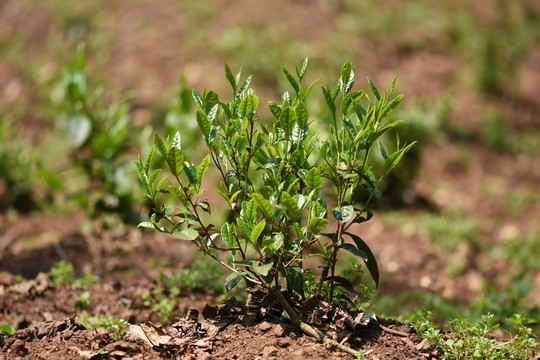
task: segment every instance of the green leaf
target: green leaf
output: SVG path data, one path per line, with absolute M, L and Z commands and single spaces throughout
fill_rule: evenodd
M 171 147 L 178 147 L 176 148 L 181 149 L 181 137 L 179 132 L 176 132 L 175 137 L 174 135 L 173 140 L 171 144 Z
M 87 140 L 90 136 L 92 132 L 92 124 L 90 120 L 87 116 L 81 115 L 73 115 L 69 120 L 67 127 L 67 135 L 72 145 L 77 148 L 83 145 Z
M 148 174 L 149 172 L 150 167 L 153 161 L 155 153 L 155 145 L 153 145 L 150 150 L 145 162 L 144 171 L 145 174 Z
M 241 218 L 237 218 L 236 220 L 238 226 L 244 235 L 247 239 L 250 239 L 251 237 L 252 232 L 250 226 Z
M 197 203 L 197 206 L 201 208 L 201 209 L 209 214 L 211 214 L 211 208 L 207 199 L 205 199 Z
M 192 185 L 198 186 L 197 173 L 197 169 L 195 165 L 188 161 L 187 160 L 184 164 L 184 171 L 189 180 Z
M 303 271 L 301 268 L 297 267 L 290 266 L 285 269 L 286 275 L 287 278 L 290 284 L 292 290 L 297 293 L 301 296 L 303 297 L 304 296 L 303 291 Z
M 199 235 L 198 231 L 194 229 L 190 228 L 184 228 L 184 229 L 177 231 L 174 232 L 174 235 L 180 239 L 185 240 L 192 241 L 196 239 Z
M 317 234 L 328 225 L 328 220 L 323 218 L 312 218 L 311 221 L 310 226 L 310 230 L 312 234 Z
M 336 107 L 334 99 L 333 99 L 331 91 L 328 85 L 327 86 L 325 89 L 323 86 L 322 90 L 328 107 L 331 112 L 333 119 L 335 119 L 336 115 L 335 116 L 336 111 Z
M 251 74 L 244 82 L 238 90 L 236 95 L 237 97 L 247 89 L 251 81 L 252 77 Z
M 401 101 L 403 97 L 403 93 L 395 98 L 389 103 L 385 106 L 379 115 L 379 118 L 382 119 L 396 108 Z
M 225 285 L 226 292 L 229 293 L 244 277 L 248 274 L 244 272 L 239 273 L 235 272 L 227 277 Z
M 354 72 L 352 71 L 352 67 L 350 62 L 346 62 L 343 66 L 341 70 L 341 80 L 340 78 L 341 85 L 340 83 L 341 90 L 343 94 L 347 94 L 351 89 L 354 84 Z
M 235 248 L 237 245 L 237 241 L 235 236 L 236 228 L 234 224 L 235 223 L 226 223 L 222 226 L 221 231 L 221 235 L 224 241 L 228 248 Z
M 296 109 L 296 113 L 297 121 L 298 125 L 302 131 L 304 130 L 307 125 L 308 121 L 308 111 L 305 105 L 301 102 L 297 105 Z
M 353 206 L 349 205 L 348 206 L 336 207 L 332 209 L 333 214 L 335 219 L 340 222 L 346 222 L 351 219 L 354 215 L 355 214 Z
M 292 74 L 290 74 L 282 65 L 281 69 L 288 81 L 291 85 L 295 91 L 298 96 L 300 89 L 299 85 L 295 79 Z
M 361 250 L 360 250 L 355 246 L 354 245 L 349 243 L 345 243 L 340 247 L 348 251 L 354 255 L 361 258 L 365 261 L 369 260 L 365 252 Z
M 397 165 L 401 160 L 401 159 L 405 153 L 409 151 L 410 149 L 416 142 L 413 142 L 406 147 L 402 149 L 395 152 L 387 158 L 384 164 L 383 168 L 382 177 L 384 177 L 390 173 Z
M 230 68 L 226 62 L 224 63 L 225 73 L 226 77 L 230 84 L 233 90 L 233 92 L 236 92 L 236 88 L 237 86 L 235 78 Z
M 207 138 L 210 132 L 210 124 L 204 112 L 197 108 L 196 113 L 196 119 L 200 129 L 203 134 L 205 138 Z
M 281 112 L 281 108 L 276 103 L 269 101 L 269 107 L 271 111 L 275 118 L 279 120 L 280 118 Z
M 210 157 L 208 154 L 201 162 L 201 164 L 197 167 L 196 176 L 198 184 L 201 185 L 202 180 L 207 170 L 209 169 L 210 165 Z
M 219 108 L 219 103 L 216 103 L 210 110 L 208 113 L 207 118 L 207 120 L 210 126 L 210 130 L 212 128 L 211 124 L 212 125 L 218 114 Z
M 161 169 L 157 169 L 150 175 L 149 180 L 149 185 L 153 187 L 154 187 L 154 183 L 155 183 L 158 177 L 162 170 Z
M 204 107 L 204 103 L 201 95 L 194 89 L 192 91 L 192 96 L 194 100 L 201 109 L 205 108 Z
M 272 220 L 273 221 L 274 210 L 270 202 L 260 194 L 255 192 L 252 196 L 252 197 L 257 203 L 263 214 L 271 224 Z
M 138 228 L 148 228 L 155 229 L 155 227 L 153 223 L 151 222 L 142 222 L 137 225 Z
M 302 80 L 304 76 L 307 69 L 308 63 L 308 58 L 306 57 L 303 62 L 301 70 L 299 71 L 297 66 L 296 69 L 297 75 L 300 80 Z
M 258 106 L 259 101 L 258 98 L 254 95 L 247 95 L 241 102 L 239 110 L 239 117 L 242 119 L 249 116 L 252 112 L 255 112 Z
M 319 169 L 315 167 L 311 168 L 306 175 L 305 180 L 306 184 L 308 188 L 307 192 L 309 193 L 314 190 L 317 191 L 322 188 L 322 178 L 320 174 Z
M 168 154 L 168 152 L 162 140 L 158 134 L 156 133 L 158 132 L 154 132 L 153 139 L 154 137 L 154 143 L 155 145 L 163 156 L 163 157 L 167 158 Z
M 284 191 L 281 196 L 281 199 L 290 213 L 293 221 L 297 221 L 301 214 L 295 201 L 291 195 L 288 192 Z
M 259 237 L 264 230 L 264 229 L 266 225 L 266 222 L 263 218 L 263 220 L 254 226 L 252 232 L 251 231 L 250 241 L 254 244 L 256 245 Z
M 284 131 L 287 138 L 289 138 L 290 137 L 293 130 L 297 121 L 297 117 L 295 112 L 293 108 L 289 106 L 286 106 L 282 111 L 280 115 L 280 125 L 283 130 Z
M 372 277 L 375 282 L 378 288 L 379 282 L 379 272 L 377 263 L 375 257 L 372 252 L 368 245 L 358 236 L 354 234 L 346 232 L 346 235 L 350 236 L 355 243 L 358 249 L 364 252 L 367 257 L 367 262 L 365 259 L 364 261 Z
M 371 89 L 377 100 L 380 100 L 380 95 L 376 87 L 370 78 L 369 77 L 367 78 Z
M 259 265 L 258 263 L 254 263 L 253 265 L 253 269 L 258 273 L 263 276 L 267 276 L 270 270 L 271 270 L 274 263 L 273 261 L 270 262 L 265 264 Z
M 171 171 L 173 175 L 178 176 L 181 172 L 184 166 L 184 155 L 182 151 L 176 147 L 171 147 L 168 154 L 167 159 L 168 164 Z
M 337 285 L 343 288 L 352 294 L 363 297 L 364 295 L 354 289 L 353 285 L 351 284 L 349 280 L 343 277 L 339 276 L 331 276 L 327 278 L 327 282 L 333 280 L 336 284 Z
M 381 155 L 385 161 L 388 159 L 388 156 L 386 151 L 383 145 L 380 141 L 377 141 L 378 146 L 381 153 Z
M 341 105 L 341 110 L 343 115 L 346 115 L 355 108 L 353 103 L 358 103 L 360 99 L 364 94 L 364 92 L 362 91 L 355 91 L 350 93 L 346 96 L 344 98 Z

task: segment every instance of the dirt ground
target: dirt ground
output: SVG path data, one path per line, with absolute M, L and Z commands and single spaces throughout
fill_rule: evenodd
M 141 295 L 158 287 L 159 272 L 148 260 L 167 259 L 166 272 L 189 266 L 194 258 L 195 247 L 167 236 L 130 229 L 99 232 L 89 239 L 79 232 L 86 216 L 82 213 L 62 215 L 35 213 L 14 215 L 8 211 L 1 211 L 0 219 L 0 324 L 12 324 L 16 334 L 0 333 L 0 359 L 258 359 L 351 359 L 355 358 L 305 336 L 284 319 L 271 314 L 255 317 L 232 300 L 220 305 L 211 289 L 205 289 L 193 294 L 182 294 L 174 310 L 176 319 L 161 327 L 158 313 L 142 301 Z M 457 93 L 450 124 L 456 127 L 465 126 L 472 134 L 471 140 L 458 142 L 453 138 L 444 143 L 430 142 L 423 150 L 418 173 L 407 195 L 408 202 L 399 210 L 413 216 L 427 209 L 442 215 L 459 205 L 462 219 L 475 219 L 486 244 L 464 243 L 452 250 L 434 246 L 427 235 L 393 224 L 391 211 L 356 230 L 368 242 L 379 262 L 382 282 L 377 294 L 395 296 L 414 290 L 429 291 L 455 303 L 466 304 L 480 296 L 483 284 L 488 280 L 503 286 L 510 282 L 508 274 L 515 264 L 490 257 L 484 250 L 497 244 L 508 234 L 540 233 L 540 200 L 537 196 L 514 211 L 520 195 L 529 192 L 538 193 L 540 181 L 540 157 L 536 154 L 512 154 L 488 149 L 474 141 L 482 131 L 482 115 L 487 107 L 495 107 L 508 117 L 513 129 L 538 131 L 540 127 L 540 102 L 536 95 L 540 90 L 540 45 L 536 44 L 503 94 L 480 97 L 470 88 L 456 86 L 466 60 L 456 55 L 425 47 L 403 49 L 392 39 L 383 42 L 362 38 L 347 38 L 351 46 L 364 49 L 361 68 L 376 81 L 382 82 L 397 74 L 409 105 L 421 98 L 432 100 L 448 91 Z M 211 24 L 205 23 L 208 37 L 187 39 L 188 30 L 197 25 L 193 17 L 183 14 L 167 1 L 154 2 L 114 0 L 101 9 L 92 26 L 94 31 L 107 33 L 107 62 L 97 56 L 90 62 L 96 69 L 101 66 L 114 87 L 137 93 L 135 117 L 142 123 L 151 123 L 151 104 L 176 85 L 180 69 L 185 70 L 190 84 L 196 87 L 225 86 L 206 75 L 220 73 L 225 55 L 213 56 L 205 52 L 203 43 L 219 36 L 228 27 L 242 21 L 242 14 L 248 14 L 264 28 L 271 22 L 282 32 L 315 43 L 341 35 L 334 9 L 325 1 L 306 10 L 302 5 L 293 5 L 285 15 L 279 13 L 283 0 L 251 7 L 247 1 L 238 1 L 226 8 L 218 8 Z M 37 90 L 24 86 L 26 78 L 62 67 L 49 53 L 59 35 L 55 31 L 58 24 L 53 15 L 55 3 L 38 7 L 30 1 L 9 0 L 0 3 L 0 42 L 15 36 L 24 37 L 27 57 L 43 57 L 39 70 L 20 69 L 13 63 L 0 64 L 0 95 L 7 102 L 20 96 L 36 102 Z M 436 359 L 439 355 L 423 344 L 408 324 L 381 318 L 354 329 L 343 325 L 343 319 L 329 312 L 325 321 L 315 325 L 351 348 L 365 351 L 367 359 Z M 89 270 L 102 278 L 98 284 L 80 286 L 53 285 L 50 267 L 61 259 L 73 262 L 79 274 Z M 77 318 L 83 311 L 123 319 L 131 324 L 127 337 L 118 341 L 112 333 L 102 329 L 86 330 Z M 40 139 L 49 124 L 37 115 L 21 119 L 27 138 Z M 531 279 L 530 306 L 540 306 L 540 273 L 536 267 L 529 274 Z M 450 275 L 446 269 L 456 259 L 464 259 L 459 275 Z M 91 294 L 92 302 L 84 310 L 76 299 L 86 290 Z M 329 63 L 322 53 L 316 53 L 313 62 L 321 67 Z M 478 5 L 478 17 L 489 16 L 491 7 Z M 184 52 L 178 41 L 190 42 L 195 52 Z M 495 1 L 481 1 L 492 6 Z M 289 28 L 283 24 L 297 24 Z

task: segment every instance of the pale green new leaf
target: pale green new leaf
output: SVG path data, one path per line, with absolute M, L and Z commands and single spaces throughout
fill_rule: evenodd
M 221 235 L 224 241 L 228 248 L 233 248 L 237 246 L 237 241 L 235 236 L 236 228 L 234 224 L 235 223 L 225 223 L 222 227 L 221 231 Z
M 254 226 L 251 233 L 250 240 L 253 244 L 257 244 L 258 239 L 263 231 L 266 225 L 266 222 L 263 218 L 263 220 Z
M 198 231 L 194 229 L 190 228 L 185 228 L 176 232 L 175 230 L 174 235 L 180 239 L 185 240 L 192 241 L 196 239 L 199 235 Z
M 252 195 L 253 199 L 256 201 L 259 208 L 270 223 L 273 221 L 274 210 L 271 204 L 263 195 L 256 193 Z
M 281 199 L 283 203 L 285 205 L 287 209 L 290 213 L 293 221 L 296 221 L 300 216 L 300 212 L 297 205 L 295 200 L 293 198 L 289 193 L 284 191 L 282 194 Z
M 155 145 L 153 145 L 150 150 L 145 162 L 144 171 L 145 174 L 148 174 L 149 172 L 150 167 L 153 161 L 155 153 Z
M 259 265 L 258 263 L 254 263 L 253 265 L 253 269 L 258 273 L 263 276 L 267 276 L 270 270 L 271 270 L 274 263 L 273 261 L 270 262 L 265 264 Z
M 282 65 L 281 69 L 288 81 L 291 85 L 295 91 L 298 96 L 300 89 L 298 82 L 295 79 L 293 75 L 288 72 L 290 71 L 286 70 Z
M 308 193 L 309 193 L 314 190 L 317 191 L 322 187 L 322 178 L 318 169 L 319 168 L 313 167 L 315 168 L 310 169 L 306 175 L 305 180 L 306 184 L 308 187 Z
M 207 138 L 210 132 L 210 124 L 208 121 L 207 117 L 202 110 L 198 109 L 196 111 L 196 119 L 200 129 L 203 134 L 205 138 Z
M 308 111 L 305 105 L 301 102 L 297 105 L 296 109 L 296 113 L 297 121 L 298 125 L 302 131 L 303 131 L 306 126 L 307 126 L 308 120 Z
M 328 220 L 323 218 L 312 218 L 311 221 L 310 226 L 310 230 L 312 234 L 316 234 L 318 233 L 328 225 Z

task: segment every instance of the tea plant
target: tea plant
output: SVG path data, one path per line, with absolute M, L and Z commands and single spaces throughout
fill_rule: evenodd
M 70 155 L 72 165 L 83 173 L 87 183 L 85 188 L 79 190 L 72 196 L 86 212 L 91 220 L 97 219 L 107 214 L 116 217 L 125 222 L 132 220 L 134 200 L 133 193 L 134 187 L 129 175 L 130 168 L 127 158 L 122 157 L 129 144 L 129 105 L 124 101 L 109 101 L 105 99 L 105 87 L 90 88 L 89 82 L 85 69 L 86 61 L 82 47 L 79 51 L 75 66 L 65 71 L 62 80 L 64 87 L 65 99 L 62 109 L 67 119 L 65 130 L 72 147 Z M 118 223 L 120 221 L 114 220 L 110 224 Z
M 504 359 L 528 360 L 538 356 L 536 341 L 531 329 L 524 326 L 524 320 L 521 316 L 517 315 L 512 318 L 516 334 L 508 342 L 501 342 L 489 337 L 489 333 L 499 326 L 492 324 L 493 315 L 484 315 L 477 323 L 465 318 L 459 318 L 449 323 L 450 333 L 444 333 L 431 322 L 432 318 L 431 313 L 423 310 L 422 317 L 415 325 L 415 329 L 424 339 L 428 340 L 438 349 L 442 351 L 442 359 L 454 360 L 465 359 L 491 360 Z
M 146 158 L 137 160 L 139 176 L 145 190 L 145 200 L 152 204 L 151 220 L 138 225 L 172 234 L 181 239 L 192 241 L 205 254 L 219 262 L 232 272 L 224 285 L 228 292 L 243 279 L 252 285 L 259 284 L 271 290 L 283 285 L 302 298 L 306 297 L 305 276 L 315 271 L 304 268 L 304 262 L 309 256 L 307 249 L 317 248 L 312 254 L 322 258 L 322 270 L 316 274 L 318 283 L 314 291 L 333 301 L 338 287 L 355 296 L 363 296 L 348 280 L 335 272 L 339 253 L 343 250 L 349 251 L 363 261 L 377 286 L 379 275 L 376 259 L 365 241 L 350 230 L 352 225 L 369 221 L 373 215 L 370 208 L 381 199 L 380 183 L 395 167 L 413 144 L 398 144 L 395 151 L 390 152 L 377 140 L 401 122 L 386 123 L 387 117 L 401 101 L 402 95 L 392 97 L 396 79 L 385 93 L 380 93 L 372 81 L 368 78 L 372 96 L 360 90 L 352 90 L 355 80 L 351 64 L 347 62 L 341 69 L 341 75 L 335 87 L 325 86 L 322 90 L 329 113 L 327 122 L 314 127 L 305 101 L 316 83 L 304 87 L 303 80 L 308 64 L 307 58 L 294 75 L 286 69 L 281 69 L 294 92 L 283 92 L 281 104 L 269 102 L 269 108 L 273 118 L 270 123 L 263 123 L 258 112 L 260 100 L 249 86 L 252 77 L 240 82 L 240 71 L 235 77 L 227 64 L 224 72 L 233 90 L 232 99 L 224 103 L 213 90 L 193 91 L 193 97 L 198 106 L 196 119 L 209 152 L 197 166 L 185 156 L 179 131 L 172 139 L 164 141 L 154 132 L 154 144 Z M 212 163 L 219 175 L 219 193 L 228 204 L 228 219 L 219 227 L 207 220 L 212 208 L 202 187 L 203 179 Z M 165 159 L 171 174 L 161 178 L 163 169 L 151 170 L 154 159 L 161 156 Z M 332 196 L 331 213 L 335 221 L 330 232 L 323 231 L 330 224 L 327 199 Z M 372 154 L 379 151 L 385 163 L 378 167 L 373 164 Z M 222 260 L 214 251 L 230 254 L 232 261 Z M 165 201 L 160 194 L 165 194 L 170 202 Z

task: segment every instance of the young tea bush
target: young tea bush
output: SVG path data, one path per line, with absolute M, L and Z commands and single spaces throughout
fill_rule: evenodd
M 145 200 L 151 203 L 152 211 L 150 221 L 141 223 L 141 227 L 152 228 L 195 243 L 200 251 L 213 258 L 231 271 L 224 288 L 229 291 L 242 280 L 272 289 L 284 286 L 302 298 L 306 297 L 305 279 L 317 279 L 317 285 L 308 287 L 333 301 L 335 294 L 363 296 L 346 278 L 337 275 L 336 268 L 339 252 L 346 250 L 361 259 L 378 286 L 379 272 L 375 257 L 366 242 L 351 230 L 352 225 L 369 221 L 373 215 L 369 208 L 381 199 L 380 183 L 393 170 L 413 144 L 399 145 L 391 153 L 378 141 L 383 135 L 398 125 L 400 121 L 387 122 L 387 118 L 400 102 L 403 95 L 393 96 L 395 78 L 388 91 L 381 93 L 369 78 L 370 96 L 361 90 L 353 90 L 355 78 L 350 62 L 343 65 L 340 77 L 335 87 L 326 86 L 321 89 L 329 111 L 327 123 L 313 124 L 305 101 L 316 83 L 304 88 L 303 79 L 309 62 L 306 58 L 301 68 L 296 67 L 295 75 L 282 67 L 283 73 L 293 89 L 293 93 L 283 92 L 280 104 L 268 102 L 273 119 L 267 123 L 262 122 L 258 111 L 260 102 L 253 89 L 249 88 L 251 77 L 241 82 L 239 72 L 235 77 L 226 63 L 225 74 L 233 91 L 230 101 L 224 101 L 212 90 L 192 93 L 197 106 L 196 119 L 209 153 L 197 166 L 185 156 L 180 133 L 165 141 L 154 132 L 154 145 L 146 158 L 137 160 L 139 176 L 145 190 Z M 229 213 L 226 221 L 218 225 L 207 221 L 212 207 L 205 195 L 206 191 L 202 186 L 203 179 L 212 164 L 218 173 L 219 194 L 226 200 Z M 320 272 L 303 267 L 308 256 L 319 256 L 323 263 Z M 153 161 L 161 155 L 171 174 L 163 177 L 163 168 L 152 169 Z M 375 166 L 371 154 L 378 150 L 385 161 L 381 166 Z M 224 260 L 214 252 L 231 254 L 230 261 Z M 325 139 L 319 132 L 324 126 L 329 136 Z M 159 195 L 165 194 L 168 202 Z

